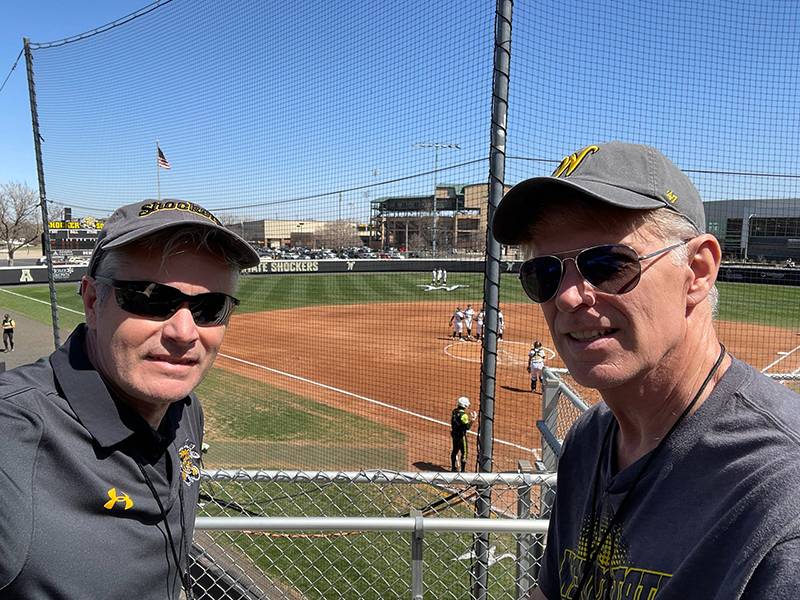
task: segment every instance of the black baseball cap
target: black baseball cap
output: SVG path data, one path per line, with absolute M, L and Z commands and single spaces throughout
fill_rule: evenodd
M 126 205 L 116 209 L 107 220 L 98 236 L 87 270 L 88 275 L 92 277 L 100 255 L 107 249 L 121 247 L 140 240 L 157 232 L 172 228 L 193 228 L 215 230 L 218 234 L 218 238 L 230 253 L 234 261 L 242 268 L 246 268 L 258 265 L 260 261 L 258 254 L 245 240 L 227 228 L 209 211 L 196 203 L 183 200 L 166 199 L 164 200 L 147 200 Z
M 519 244 L 527 238 L 530 226 L 547 206 L 546 202 L 578 193 L 581 197 L 628 209 L 645 210 L 665 207 L 683 216 L 700 232 L 705 232 L 705 213 L 700 195 L 691 180 L 664 155 L 650 146 L 614 141 L 588 146 L 564 158 L 551 176 L 530 178 L 517 184 L 507 192 L 496 210 L 492 224 L 493 237 L 504 244 Z

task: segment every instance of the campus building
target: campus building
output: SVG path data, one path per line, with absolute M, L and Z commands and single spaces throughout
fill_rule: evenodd
M 487 224 L 487 211 L 489 187 L 487 183 L 465 185 L 453 185 L 441 184 L 437 186 L 435 196 L 409 196 L 380 198 L 371 203 L 370 227 L 383 248 L 393 247 L 405 249 L 409 252 L 424 256 L 436 247 L 439 254 L 455 253 L 459 254 L 482 253 L 485 247 Z
M 800 199 L 787 198 L 783 199 L 741 199 L 714 201 L 704 203 L 708 231 L 718 238 L 722 247 L 724 260 L 764 261 L 781 263 L 791 258 L 795 263 L 800 263 Z

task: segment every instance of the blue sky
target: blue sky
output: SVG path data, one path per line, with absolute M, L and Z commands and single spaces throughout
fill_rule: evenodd
M 5 80 L 22 46 L 22 38 L 27 37 L 34 41 L 51 41 L 92 29 L 138 9 L 148 4 L 145 0 L 116 0 L 112 2 L 85 0 L 70 0 L 66 2 L 55 0 L 29 0 L 25 2 L 8 2 L 3 5 L 3 18 L 0 23 L 0 78 Z M 0 94 L 0 182 L 20 181 L 36 187 L 37 181 L 24 55 Z
M 49 199 L 94 215 L 133 200 L 160 196 L 187 198 L 240 218 L 367 219 L 371 200 L 386 196 L 430 194 L 434 183 L 479 183 L 487 181 L 494 0 L 335 2 L 300 1 L 293 3 L 174 0 L 146 16 L 89 40 L 34 52 Z M 620 0 L 610 3 L 593 0 L 517 0 L 514 8 L 507 183 L 550 172 L 562 156 L 588 144 L 616 138 L 655 145 L 691 174 L 705 200 L 799 196 L 800 92 L 796 73 L 800 72 L 800 4 L 793 2 L 729 2 L 699 5 L 695 0 Z M 10 4 L 0 28 L 0 72 L 4 78 L 20 49 L 23 34 L 40 43 L 87 31 L 147 5 L 143 2 L 32 2 Z M 20 63 L 0 96 L 0 181 L 18 180 L 37 185 L 24 64 Z M 460 149 L 440 150 L 434 175 L 435 151 L 416 146 L 420 142 L 459 143 Z M 154 169 L 156 138 L 173 166 L 169 172 Z

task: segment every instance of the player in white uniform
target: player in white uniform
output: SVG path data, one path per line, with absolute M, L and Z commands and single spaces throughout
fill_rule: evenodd
M 529 353 L 529 364 L 527 369 L 530 374 L 530 385 L 532 393 L 537 391 L 537 382 L 543 382 L 542 375 L 542 371 L 544 367 L 545 355 L 541 342 L 537 340 L 534 343 Z
M 483 332 L 485 315 L 485 310 L 482 308 L 478 313 L 476 317 L 475 328 L 475 339 L 480 340 Z
M 475 312 L 471 304 L 468 304 L 464 312 L 464 324 L 466 329 L 467 339 L 472 341 L 472 329 Z
M 437 271 L 436 279 L 436 283 L 440 285 L 444 283 L 446 283 L 446 277 L 444 276 L 444 272 L 442 268 L 438 268 Z
M 464 314 L 459 305 L 456 309 L 450 319 L 450 324 L 453 328 L 452 335 L 453 338 L 463 339 L 464 321 Z
M 505 323 L 504 322 L 504 317 L 502 311 L 498 307 L 498 312 L 497 316 L 498 320 L 498 339 L 503 339 L 504 327 Z

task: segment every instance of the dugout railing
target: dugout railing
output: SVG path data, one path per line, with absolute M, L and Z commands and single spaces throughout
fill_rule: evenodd
M 544 502 L 551 497 L 556 475 L 532 472 L 502 473 L 244 471 L 219 470 L 202 472 L 200 510 L 198 514 L 193 549 L 192 579 L 195 599 L 312 598 L 412 598 L 514 600 L 526 598 L 538 575 L 549 508 Z M 492 518 L 474 519 L 477 487 L 491 490 Z M 488 551 L 481 556 L 478 534 L 491 536 Z M 489 577 L 475 577 L 476 569 Z

